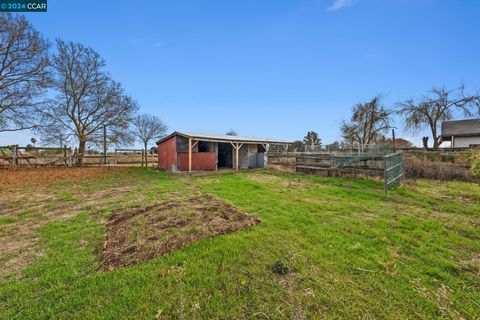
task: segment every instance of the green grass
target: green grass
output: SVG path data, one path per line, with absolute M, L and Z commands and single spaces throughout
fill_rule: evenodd
M 30 200 L 15 216 L 0 218 L 0 233 L 15 237 L 12 227 L 38 223 L 30 237 L 39 240 L 31 245 L 40 253 L 21 269 L 0 277 L 0 319 L 94 319 L 157 319 L 243 319 L 310 319 L 314 318 L 421 319 L 457 318 L 476 319 L 480 316 L 480 186 L 469 183 L 425 181 L 410 182 L 384 198 L 382 183 L 368 180 L 310 177 L 259 171 L 188 177 L 171 175 L 147 169 L 132 170 L 78 183 L 56 183 L 43 191 L 55 197 L 54 205 L 36 206 Z M 107 272 L 100 271 L 106 219 L 114 210 L 187 195 L 199 191 L 213 195 L 261 219 L 260 225 L 202 241 L 147 262 Z M 283 276 L 273 270 L 278 260 L 284 262 L 289 272 Z M 74 213 L 62 218 L 52 217 L 49 211 Z
M 0 225 L 3 224 L 7 224 L 16 222 L 16 219 L 13 217 L 0 217 Z

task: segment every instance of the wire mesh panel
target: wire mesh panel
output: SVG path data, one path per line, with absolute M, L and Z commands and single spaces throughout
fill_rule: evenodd
M 403 153 L 397 153 L 393 154 L 387 155 L 384 158 L 384 190 L 386 196 L 390 188 L 397 186 L 400 184 L 404 176 L 404 157 Z

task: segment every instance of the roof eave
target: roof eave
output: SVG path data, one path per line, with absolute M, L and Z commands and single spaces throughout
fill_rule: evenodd
M 264 144 L 283 145 L 287 145 L 291 144 L 291 142 L 276 140 L 270 140 L 254 139 L 250 140 L 244 139 L 235 140 L 232 135 L 232 139 L 221 139 L 205 137 L 193 135 L 181 132 L 176 131 L 171 134 L 157 141 L 157 145 L 166 140 L 167 140 L 176 135 L 183 136 L 183 137 L 202 141 L 222 143 L 241 143 Z
M 480 133 L 473 133 L 471 134 L 458 134 L 448 135 L 442 134 L 442 138 L 445 139 L 450 139 L 452 137 L 456 137 L 454 138 L 461 137 L 480 137 Z

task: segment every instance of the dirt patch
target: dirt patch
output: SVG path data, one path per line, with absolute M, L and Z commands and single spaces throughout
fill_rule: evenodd
M 8 191 L 13 191 L 18 188 L 33 186 L 47 186 L 57 181 L 77 181 L 86 179 L 95 176 L 105 175 L 117 170 L 125 170 L 125 168 L 99 167 L 89 168 L 70 168 L 49 167 L 45 168 L 0 168 L 0 181 L 3 181 L 0 185 L 0 193 Z
M 104 259 L 102 265 L 103 270 L 110 270 L 147 260 L 188 245 L 198 240 L 238 230 L 242 228 L 257 224 L 261 221 L 255 217 L 251 216 L 228 204 L 210 195 L 199 195 L 188 198 L 171 200 L 148 206 L 139 206 L 113 213 L 107 224 L 107 233 L 104 248 Z

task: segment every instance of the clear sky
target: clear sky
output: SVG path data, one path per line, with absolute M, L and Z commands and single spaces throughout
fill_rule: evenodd
M 141 105 L 142 111 L 159 115 L 172 130 L 220 133 L 232 128 L 242 135 L 288 139 L 302 139 L 307 130 L 316 130 L 326 144 L 339 139 L 339 124 L 342 118 L 349 118 L 352 104 L 365 101 L 376 94 L 384 94 L 386 106 L 411 96 L 420 96 L 433 86 L 458 86 L 463 80 L 469 92 L 480 90 L 480 1 L 476 0 L 176 0 L 166 1 L 48 0 L 48 12 L 26 14 L 36 28 L 52 41 L 57 37 L 80 42 L 95 49 L 106 59 L 108 70 Z M 19 134 L 0 134 L 0 144 L 28 143 L 31 133 Z M 396 120 L 400 135 L 419 143 L 420 139 L 401 131 L 401 122 Z

